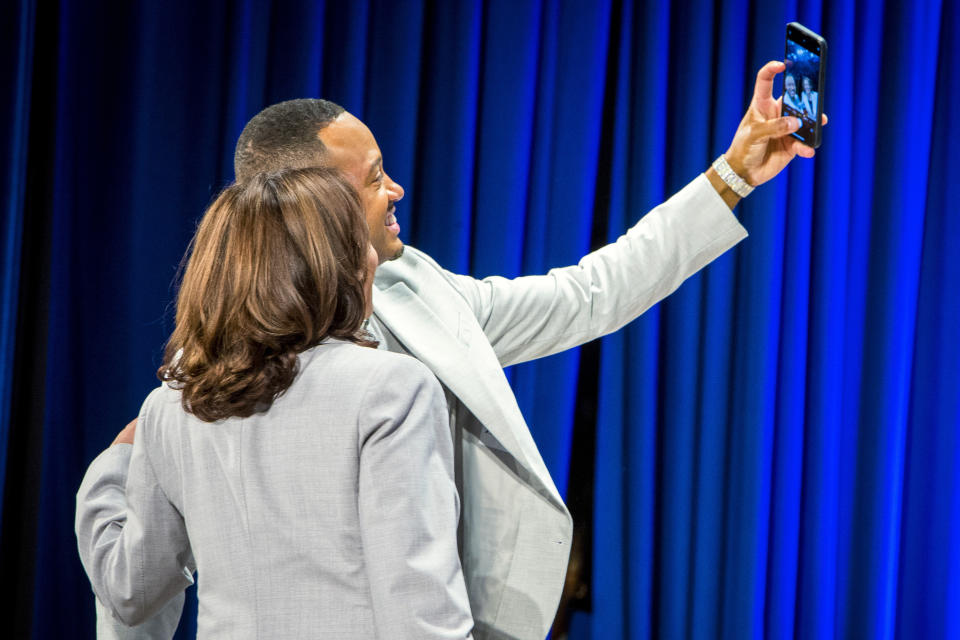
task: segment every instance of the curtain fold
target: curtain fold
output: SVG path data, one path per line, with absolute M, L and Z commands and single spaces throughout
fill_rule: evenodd
M 405 0 L 127 3 L 18 0 L 2 10 L 0 74 L 5 85 L 0 183 L 4 195 L 0 250 L 0 500 L 26 433 L 41 447 L 37 512 L 5 504 L 0 524 L 31 517 L 35 543 L 17 551 L 34 559 L 33 611 L 10 614 L 30 619 L 33 638 L 93 637 L 92 595 L 78 561 L 72 530 L 74 494 L 86 465 L 135 414 L 151 387 L 172 322 L 175 271 L 204 206 L 231 180 L 234 143 L 246 121 L 269 103 L 309 95 L 337 101 L 368 124 L 382 148 L 387 172 L 407 190 L 398 210 L 402 238 L 455 272 L 514 277 L 565 265 L 620 233 L 702 171 L 727 147 L 749 101 L 758 67 L 783 55 L 784 24 L 795 19 L 824 35 L 829 45 L 825 108 L 831 118 L 815 160 L 799 161 L 737 206 L 750 237 L 622 331 L 601 340 L 596 381 L 576 350 L 513 367 L 507 373 L 545 461 L 563 494 L 584 454 L 572 447 L 574 415 L 596 409 L 588 608 L 574 615 L 570 638 L 945 638 L 960 635 L 960 223 L 953 156 L 960 133 L 960 10 L 955 2 L 685 0 L 681 2 L 550 0 Z M 43 421 L 14 424 L 14 382 L 26 378 L 15 349 L 36 327 L 44 327 Z M 24 325 L 23 287 L 50 300 L 47 312 Z M 50 247 L 49 282 L 32 274 L 35 242 Z M 40 197 L 50 202 L 49 223 L 23 237 Z M 38 54 L 55 55 L 54 76 L 33 77 Z M 57 51 L 37 52 L 38 31 L 57 34 Z M 188 609 L 178 637 L 195 634 L 195 609 Z M 31 103 L 38 81 L 44 85 L 44 105 Z
M 0 193 L 4 195 L 2 225 L 0 229 L 0 357 L 0 501 L 4 493 L 10 429 L 14 362 L 23 224 L 22 213 L 26 197 L 26 176 L 32 80 L 34 3 L 22 2 L 4 9 L 0 37 L 2 52 L 0 67 L 0 84 L 9 88 L 8 98 L 0 103 L 0 120 L 4 129 L 6 142 L 0 163 Z M 4 520 L 0 509 L 0 526 Z

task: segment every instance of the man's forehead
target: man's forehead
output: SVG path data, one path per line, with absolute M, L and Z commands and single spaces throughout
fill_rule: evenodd
M 318 136 L 336 160 L 348 162 L 352 164 L 359 162 L 366 164 L 374 162 L 380 155 L 378 146 L 371 132 L 361 121 L 351 114 L 344 112 L 337 117 L 319 132 Z

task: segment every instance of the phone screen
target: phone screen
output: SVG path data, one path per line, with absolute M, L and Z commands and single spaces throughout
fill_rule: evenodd
M 786 67 L 783 80 L 782 114 L 800 118 L 803 125 L 792 135 L 812 147 L 819 147 L 821 134 L 823 63 L 826 42 L 820 37 L 806 29 L 800 30 L 791 23 L 787 29 L 785 61 Z

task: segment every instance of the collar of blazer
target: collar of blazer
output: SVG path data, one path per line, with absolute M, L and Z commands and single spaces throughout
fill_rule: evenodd
M 412 289 L 399 272 L 395 264 L 391 264 L 391 277 L 377 279 L 373 292 L 375 315 L 390 330 L 411 354 L 430 368 L 433 372 L 473 414 L 499 445 L 519 465 L 513 471 L 556 507 L 565 511 L 565 506 L 539 453 L 492 347 L 485 338 L 471 339 L 467 344 L 454 333 L 459 330 L 460 335 L 475 333 L 482 335 L 482 330 L 468 306 L 439 273 L 432 274 L 430 268 L 417 267 L 417 290 Z M 473 325 L 468 331 L 463 325 Z

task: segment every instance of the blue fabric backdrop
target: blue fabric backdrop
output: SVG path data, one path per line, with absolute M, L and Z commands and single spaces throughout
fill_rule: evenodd
M 319 95 L 339 102 L 370 125 L 383 150 L 388 171 L 408 192 L 398 211 L 404 238 L 453 270 L 481 276 L 537 273 L 578 260 L 599 228 L 612 240 L 643 213 L 689 181 L 726 148 L 749 99 L 756 69 L 783 54 L 784 24 L 797 19 L 825 36 L 830 45 L 825 104 L 831 120 L 816 160 L 799 163 L 749 197 L 736 211 L 752 236 L 639 320 L 601 343 L 596 422 L 591 611 L 574 619 L 573 638 L 957 638 L 960 633 L 960 219 L 953 207 L 960 197 L 953 154 L 960 136 L 960 11 L 956 2 L 687 0 L 682 2 L 558 1 L 170 1 L 126 3 L 20 0 L 2 9 L 0 75 L 8 90 L 0 104 L 0 183 L 4 197 L 0 244 L 0 491 L 19 452 L 8 446 L 18 428 L 39 439 L 42 455 L 36 514 L 3 511 L 3 519 L 36 518 L 36 541 L 21 552 L 35 555 L 33 638 L 93 637 L 92 595 L 77 558 L 72 531 L 74 494 L 86 465 L 133 415 L 152 386 L 170 324 L 173 273 L 205 203 L 232 177 L 232 147 L 245 121 L 270 102 Z M 557 485 L 566 492 L 581 358 L 576 350 L 509 371 L 519 401 Z M 30 220 L 27 166 L 46 166 L 50 200 L 48 305 L 42 318 L 16 320 L 24 285 L 23 225 Z M 11 424 L 15 341 L 31 321 L 46 325 L 43 423 Z M 36 131 L 54 136 L 54 156 L 37 159 Z M 57 43 L 53 52 L 35 47 L 40 31 Z M 35 73 L 40 55 L 55 73 Z

